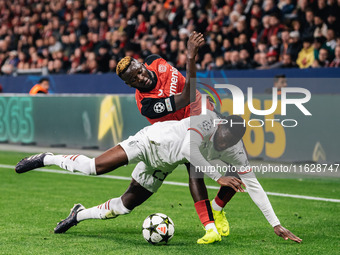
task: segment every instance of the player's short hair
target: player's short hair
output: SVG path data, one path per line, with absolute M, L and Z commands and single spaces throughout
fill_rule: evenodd
M 240 140 L 244 136 L 246 129 L 245 120 L 241 117 L 237 115 L 230 115 L 225 119 L 228 121 L 226 125 L 225 126 L 234 137 L 235 139 Z
M 282 78 L 286 78 L 286 75 L 284 74 L 277 74 L 279 75 L 275 75 L 274 78 L 274 82 L 278 82 L 278 80 Z
M 45 81 L 50 82 L 49 78 L 45 77 L 44 77 L 39 80 L 39 84 Z
M 133 59 L 132 57 L 128 56 L 125 57 L 119 61 L 116 68 L 116 72 L 119 77 L 121 77 L 121 75 L 125 73 L 125 72 L 129 67 Z

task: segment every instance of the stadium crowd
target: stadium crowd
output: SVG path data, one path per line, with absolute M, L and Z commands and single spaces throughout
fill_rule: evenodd
M 131 56 L 142 61 L 150 54 L 159 54 L 180 70 L 185 69 L 186 59 L 186 42 L 190 33 L 195 30 L 204 33 L 207 43 L 200 51 L 197 60 L 197 70 L 241 69 L 298 68 L 340 67 L 340 0 L 252 0 L 248 1 L 224 0 L 65 0 L 0 0 L 0 68 L 2 74 L 11 74 L 17 70 L 23 70 L 39 68 L 47 68 L 49 73 L 55 74 L 66 73 L 97 73 L 114 72 L 117 62 L 124 56 Z

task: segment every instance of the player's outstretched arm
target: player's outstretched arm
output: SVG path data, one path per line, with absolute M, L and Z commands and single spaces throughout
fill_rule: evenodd
M 187 51 L 186 74 L 186 79 L 185 86 L 181 94 L 175 95 L 174 97 L 176 108 L 177 110 L 182 108 L 195 101 L 196 93 L 196 85 L 195 83 L 191 84 L 190 82 L 190 78 L 196 78 L 196 64 L 195 59 L 197 55 L 199 47 L 201 47 L 204 43 L 204 39 L 203 34 L 194 31 L 190 36 L 187 45 Z M 191 91 L 192 93 L 189 92 Z
M 291 232 L 287 229 L 280 225 L 278 225 L 274 227 L 274 230 L 275 234 L 281 237 L 286 240 L 288 240 L 289 239 L 298 243 L 301 243 L 302 241 L 302 239 L 296 236 Z
M 250 172 L 239 176 L 245 184 L 246 182 L 248 193 L 256 205 L 257 205 L 264 215 L 269 223 L 273 226 L 275 234 L 287 240 L 289 239 L 299 243 L 303 240 L 296 236 L 287 229 L 281 226 L 280 222 L 275 213 L 266 194 L 263 189 L 261 185 L 258 181 L 254 173 Z

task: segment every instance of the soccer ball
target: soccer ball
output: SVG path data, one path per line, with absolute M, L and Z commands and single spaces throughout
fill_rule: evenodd
M 144 239 L 148 242 L 152 244 L 167 244 L 172 238 L 174 234 L 174 224 L 172 220 L 167 215 L 160 213 L 150 214 L 144 221 L 143 224 L 143 231 L 142 231 Z

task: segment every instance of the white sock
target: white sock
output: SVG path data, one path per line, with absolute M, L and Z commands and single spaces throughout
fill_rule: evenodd
M 73 172 L 77 171 L 81 172 L 86 175 L 96 175 L 95 162 L 94 158 L 92 159 L 89 158 L 83 155 L 46 155 L 44 159 L 44 164 L 45 166 L 52 165 L 56 165 L 66 170 Z
M 206 230 L 213 229 L 216 233 L 220 234 L 219 233 L 216 227 L 215 223 L 210 223 L 206 225 L 205 228 Z
M 102 204 L 91 208 L 80 211 L 77 215 L 77 221 L 79 222 L 88 219 L 107 219 L 114 218 L 120 215 L 127 214 L 131 212 L 131 210 L 127 209 L 123 204 L 123 203 L 120 196 L 119 198 L 113 198 Z
M 215 199 L 213 199 L 211 203 L 212 208 L 216 211 L 221 211 L 224 209 L 218 205 L 217 204 L 215 201 Z

